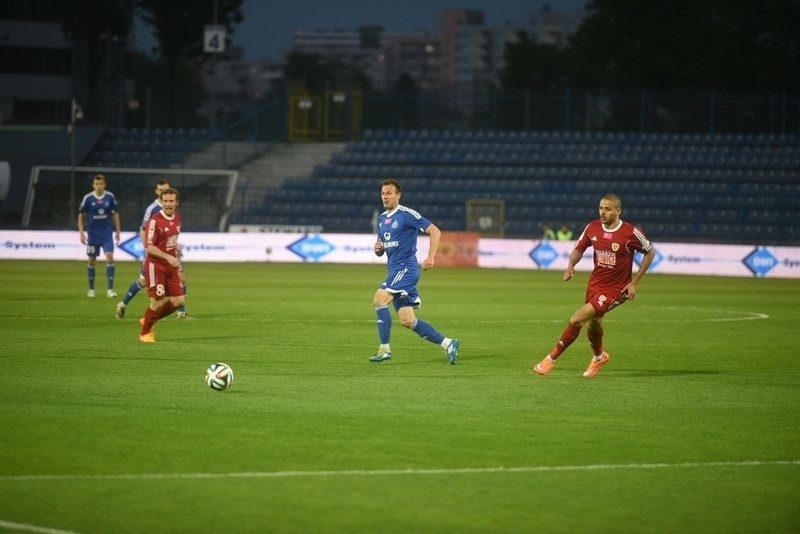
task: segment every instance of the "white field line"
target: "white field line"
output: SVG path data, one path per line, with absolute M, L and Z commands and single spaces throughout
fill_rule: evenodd
M 18 523 L 0 520 L 0 528 L 12 530 L 24 531 L 45 534 L 77 534 L 75 532 L 36 526 L 28 524 Z
M 529 473 L 575 472 L 628 470 L 654 470 L 707 468 L 736 468 L 786 466 L 800 466 L 800 460 L 750 460 L 746 461 L 659 463 L 601 464 L 553 466 L 538 466 L 455 468 L 401 469 L 295 471 L 240 472 L 226 473 L 181 473 L 103 474 L 43 475 L 20 475 L 0 476 L 0 483 L 13 482 L 97 481 L 128 480 L 221 479 L 254 478 L 312 478 L 335 477 L 392 476 L 418 476 Z
M 709 322 L 733 322 L 770 319 L 769 315 L 762 312 L 751 312 L 736 310 L 711 309 L 692 307 L 665 307 L 649 309 L 664 309 L 678 311 L 686 311 L 718 315 L 717 317 L 695 318 L 682 318 L 674 319 L 658 318 L 653 312 L 647 312 L 652 317 L 615 319 L 611 317 L 606 317 L 604 322 L 625 323 L 686 323 Z M 309 319 L 299 319 L 264 317 L 259 318 L 241 317 L 200 317 L 201 321 L 230 322 L 276 323 L 309 323 Z M 450 324 L 526 324 L 563 323 L 564 317 L 551 319 L 483 319 L 464 321 L 449 321 Z M 107 323 L 109 318 L 105 317 L 51 316 L 6 315 L 0 314 L 2 318 L 19 320 L 78 321 L 84 323 L 88 321 Z M 329 323 L 346 323 L 351 324 L 374 323 L 374 319 L 355 320 L 339 319 L 325 319 Z

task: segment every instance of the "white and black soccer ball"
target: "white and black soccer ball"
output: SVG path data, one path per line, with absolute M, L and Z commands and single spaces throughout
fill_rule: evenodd
M 212 363 L 209 367 L 206 373 L 205 378 L 206 382 L 211 389 L 218 391 L 224 391 L 231 387 L 234 380 L 234 375 L 230 366 L 224 363 Z

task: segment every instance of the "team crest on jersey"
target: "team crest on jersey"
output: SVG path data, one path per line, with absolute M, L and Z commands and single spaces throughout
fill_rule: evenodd
M 618 251 L 620 246 L 619 245 L 618 243 L 612 243 L 611 247 L 614 252 Z
M 391 226 L 394 229 L 398 228 L 398 224 L 397 221 L 394 221 Z

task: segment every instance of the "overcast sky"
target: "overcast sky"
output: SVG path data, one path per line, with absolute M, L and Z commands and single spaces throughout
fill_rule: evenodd
M 291 47 L 292 30 L 341 29 L 352 30 L 367 24 L 381 25 L 388 31 L 435 31 L 438 27 L 441 10 L 448 8 L 463 8 L 484 10 L 487 25 L 500 25 L 506 22 L 521 23 L 528 12 L 539 11 L 546 3 L 555 11 L 580 9 L 586 4 L 586 0 L 350 0 L 289 0 L 285 2 L 270 0 L 245 0 L 243 4 L 244 21 L 237 26 L 231 37 L 233 44 L 244 47 L 246 59 L 258 59 L 268 57 L 278 59 L 284 50 Z M 155 42 L 149 29 L 137 18 L 136 27 L 136 43 L 139 48 L 149 50 L 154 46 Z

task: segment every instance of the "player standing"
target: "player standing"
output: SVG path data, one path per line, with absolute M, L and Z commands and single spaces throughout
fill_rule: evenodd
M 557 358 L 575 341 L 584 325 L 588 323 L 587 336 L 592 349 L 593 356 L 583 376 L 593 378 L 610 357 L 603 347 L 603 336 L 602 319 L 605 314 L 624 302 L 635 298 L 638 285 L 653 261 L 654 251 L 643 231 L 619 218 L 622 208 L 621 198 L 614 194 L 607 194 L 599 201 L 599 219 L 589 222 L 576 242 L 563 277 L 566 282 L 574 276 L 574 268 L 590 245 L 594 251 L 594 267 L 589 279 L 585 302 L 572 316 L 554 348 L 544 359 L 534 365 L 533 370 L 540 375 L 545 375 L 551 371 Z M 643 259 L 635 276 L 631 276 L 635 252 L 644 253 Z
M 181 282 L 178 240 L 181 228 L 181 219 L 177 209 L 179 202 L 179 192 L 173 188 L 168 188 L 160 192 L 161 210 L 149 219 L 145 232 L 145 247 L 146 255 L 144 263 L 145 280 L 150 301 L 143 318 L 140 319 L 141 327 L 139 338 L 141 342 L 152 343 L 156 342 L 153 330 L 154 323 L 174 312 L 184 301 L 184 290 Z
M 114 245 L 120 243 L 121 229 L 117 203 L 114 194 L 106 190 L 106 180 L 103 175 L 98 174 L 93 177 L 93 191 L 85 195 L 80 203 L 77 223 L 81 243 L 87 247 L 86 252 L 88 259 L 87 269 L 88 285 L 87 296 L 91 298 L 95 297 L 95 283 L 96 261 L 101 249 L 106 253 L 107 298 L 113 298 L 118 295 L 114 290 L 115 267 L 114 260 Z
M 400 184 L 391 178 L 382 182 L 381 195 L 384 211 L 378 217 L 378 238 L 374 246 L 375 255 L 381 256 L 386 253 L 388 260 L 388 275 L 374 295 L 373 303 L 377 316 L 377 324 L 380 342 L 377 353 L 369 359 L 373 362 L 383 362 L 391 359 L 392 355 L 390 346 L 391 316 L 387 306 L 392 302 L 402 326 L 412 330 L 424 339 L 440 345 L 446 352 L 451 366 L 457 362 L 459 340 L 445 337 L 430 324 L 415 317 L 415 309 L 420 307 L 421 300 L 416 286 L 421 275 L 416 253 L 418 232 L 430 234 L 430 244 L 427 258 L 422 262 L 422 270 L 432 269 L 441 234 L 439 228 L 415 211 L 399 204 L 402 191 Z

